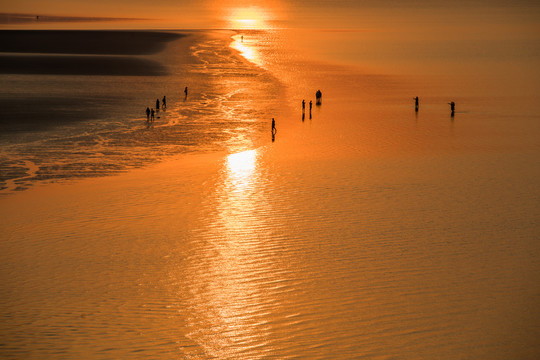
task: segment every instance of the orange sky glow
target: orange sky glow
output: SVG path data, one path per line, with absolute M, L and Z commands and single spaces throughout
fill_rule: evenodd
M 338 0 L 331 2 L 316 2 L 305 0 L 170 0 L 100 0 L 89 1 L 77 0 L 53 0 L 45 2 L 38 0 L 5 2 L 0 9 L 0 13 L 28 14 L 31 21 L 38 14 L 43 21 L 39 24 L 34 23 L 29 27 L 54 27 L 51 21 L 46 25 L 46 16 L 87 17 L 97 17 L 116 18 L 104 27 L 120 26 L 133 28 L 208 29 L 232 28 L 237 29 L 298 28 L 321 28 L 362 29 L 378 27 L 382 21 L 387 26 L 401 27 L 404 22 L 411 24 L 422 24 L 431 29 L 433 26 L 469 23 L 474 25 L 496 13 L 501 17 L 502 23 L 510 19 L 513 13 L 529 14 L 528 24 L 540 14 L 540 3 L 524 0 L 507 1 L 501 0 L 457 0 L 450 4 L 442 0 L 436 0 L 428 4 L 414 0 L 393 1 L 389 0 Z M 0 19 L 0 27 L 18 26 L 12 21 L 8 25 Z M 513 23 L 523 23 L 522 19 L 513 18 Z M 130 18 L 122 23 L 118 18 Z M 61 27 L 69 27 L 66 21 Z

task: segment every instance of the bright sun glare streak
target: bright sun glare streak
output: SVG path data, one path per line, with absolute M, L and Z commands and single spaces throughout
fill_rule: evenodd
M 232 47 L 240 52 L 242 56 L 248 60 L 257 64 L 260 65 L 260 60 L 258 55 L 254 48 L 250 46 L 245 44 L 237 39 L 236 39 L 237 40 L 233 42 Z
M 240 8 L 232 9 L 229 16 L 227 18 L 230 28 L 235 29 L 263 29 L 271 27 L 268 22 L 271 18 L 270 13 L 266 10 L 261 8 L 255 7 L 251 7 L 247 8 Z
M 256 158 L 257 154 L 256 150 L 250 150 L 239 153 L 232 154 L 227 157 L 227 165 L 230 175 L 231 179 L 237 186 L 242 187 L 246 186 L 250 180 L 256 164 Z

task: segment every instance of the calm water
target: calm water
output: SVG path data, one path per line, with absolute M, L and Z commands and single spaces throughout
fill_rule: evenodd
M 30 189 L 2 197 L 1 295 L 0 352 L 4 358 L 131 358 L 256 359 L 260 358 L 473 359 L 534 359 L 539 357 L 540 317 L 539 205 L 540 145 L 537 92 L 530 92 L 536 69 L 524 67 L 532 75 L 509 77 L 488 71 L 501 65 L 498 60 L 461 59 L 470 72 L 446 73 L 457 62 L 388 60 L 383 68 L 376 61 L 358 62 L 356 53 L 336 61 L 334 51 L 309 50 L 314 35 L 328 48 L 363 39 L 361 34 L 334 37 L 328 33 L 291 34 L 286 32 L 247 32 L 240 34 L 197 34 L 188 45 L 195 57 L 182 58 L 174 51 L 186 45 L 172 44 L 161 58 L 178 67 L 162 87 L 172 93 L 166 115 L 149 130 L 140 115 L 122 118 L 117 125 L 97 123 L 102 143 L 90 131 L 86 149 L 98 164 L 113 162 L 122 170 L 145 165 L 119 176 L 46 184 L 31 178 L 8 182 L 7 190 L 32 184 Z M 65 145 L 43 157 L 21 140 L 3 153 L 37 165 L 46 164 L 54 153 L 71 165 L 89 157 L 73 151 L 72 137 L 59 134 Z M 301 115 L 301 99 L 313 100 L 316 89 L 323 90 L 323 105 Z M 516 55 L 514 60 L 528 67 L 539 59 Z M 35 133 L 37 148 L 44 149 L 51 139 Z M 189 83 L 194 95 L 182 102 L 183 83 Z M 277 135 L 271 141 L 270 118 L 276 117 Z M 451 118 L 447 101 L 457 101 L 457 113 Z M 414 113 L 412 96 L 420 95 L 420 112 Z M 238 57 L 229 44 L 251 62 Z M 67 170 L 59 178 L 73 178 Z M 507 95 L 505 89 L 520 89 Z

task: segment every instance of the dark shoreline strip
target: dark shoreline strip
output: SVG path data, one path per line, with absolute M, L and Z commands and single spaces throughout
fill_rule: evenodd
M 163 50 L 167 42 L 177 39 L 186 35 L 176 33 L 152 31 L 130 31 L 88 30 L 0 30 L 0 52 L 19 53 L 78 54 L 123 55 L 144 55 L 153 54 Z
M 158 76 L 167 75 L 167 69 L 156 61 L 134 57 L 118 56 L 81 56 L 29 55 L 0 55 L 0 74 L 37 74 L 60 75 L 92 75 L 115 76 Z
M 59 23 L 95 22 L 132 21 L 144 21 L 150 19 L 138 18 L 123 18 L 101 17 L 83 17 L 44 15 L 37 13 L 32 14 L 18 13 L 0 13 L 0 24 L 12 24 L 33 23 L 54 22 Z

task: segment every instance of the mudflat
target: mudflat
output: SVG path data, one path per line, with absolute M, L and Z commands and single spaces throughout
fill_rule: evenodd
M 35 53 L 117 55 L 146 55 L 156 53 L 162 50 L 168 42 L 184 35 L 168 32 L 134 31 L 82 30 L 2 30 L 0 34 L 0 52 L 19 53 Z

